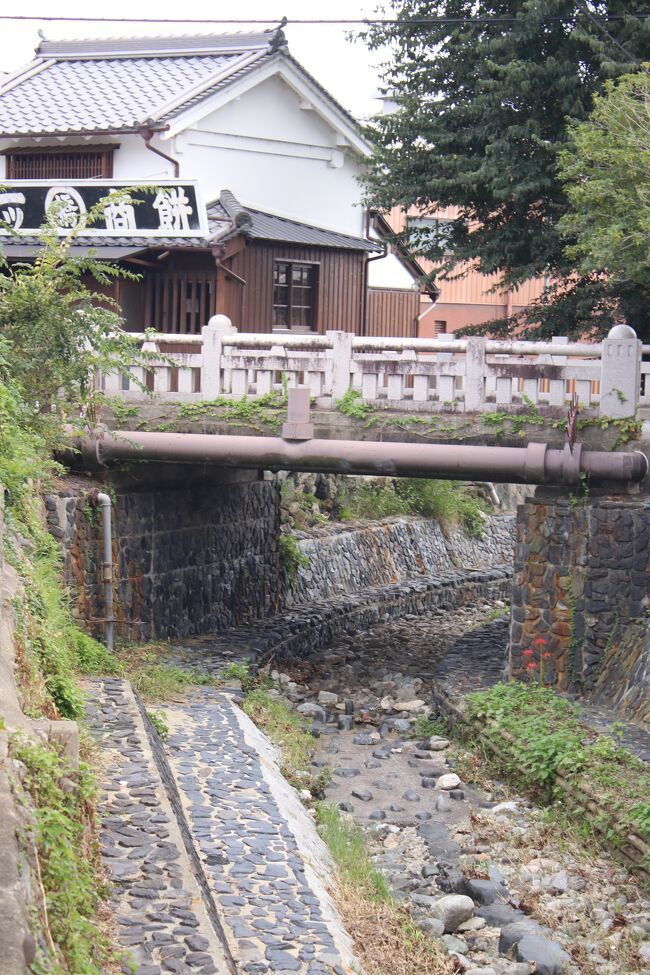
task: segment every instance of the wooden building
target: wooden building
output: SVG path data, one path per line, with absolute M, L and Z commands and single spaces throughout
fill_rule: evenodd
M 197 333 L 214 313 L 227 313 L 239 330 L 261 332 L 283 329 L 314 331 L 341 329 L 359 334 L 414 335 L 417 327 L 418 275 L 379 238 L 362 206 L 359 176 L 372 149 L 355 119 L 290 55 L 282 30 L 262 33 L 40 42 L 34 61 L 0 84 L 0 217 L 15 234 L 6 233 L 4 251 L 10 260 L 28 258 L 40 248 L 34 214 L 52 194 L 82 221 L 85 202 L 100 185 L 108 195 L 131 185 L 165 190 L 155 214 L 144 198 L 133 212 L 122 211 L 92 230 L 71 221 L 60 228 L 75 231 L 72 253 L 85 254 L 91 248 L 101 260 L 114 261 L 140 274 L 140 281 L 119 281 L 114 289 L 129 330 Z M 180 192 L 187 196 L 177 219 L 167 218 Z M 183 207 L 192 211 L 192 221 L 184 225 Z

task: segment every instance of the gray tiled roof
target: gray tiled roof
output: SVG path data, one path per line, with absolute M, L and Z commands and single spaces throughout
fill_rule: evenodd
M 0 134 L 11 135 L 44 132 L 98 132 L 120 128 L 132 129 L 144 123 L 158 108 L 231 65 L 235 67 L 242 58 L 241 54 L 208 55 L 175 57 L 141 57 L 44 61 L 44 67 L 13 86 L 9 83 L 6 91 L 0 90 Z
M 42 41 L 33 62 L 17 73 L 0 79 L 0 136 L 77 133 L 100 133 L 115 130 L 134 130 L 154 119 L 163 125 L 203 99 L 220 91 L 272 59 L 284 59 L 304 75 L 354 127 L 356 120 L 289 54 L 282 32 L 268 31 L 259 33 L 171 37 L 119 38 L 95 40 Z
M 379 242 L 343 234 L 292 220 L 252 208 L 242 206 L 230 191 L 225 190 L 221 193 L 220 200 L 208 207 L 208 218 L 213 220 L 220 214 L 224 213 L 229 216 L 238 224 L 239 231 L 249 239 L 278 241 L 284 243 L 318 247 L 379 252 L 384 248 Z
M 118 258 L 121 248 L 125 255 L 139 250 L 172 248 L 179 249 L 208 249 L 212 242 L 236 236 L 240 233 L 252 240 L 269 240 L 288 244 L 369 252 L 382 250 L 382 245 L 378 242 L 339 233 L 242 206 L 230 191 L 224 190 L 218 200 L 207 206 L 208 226 L 208 235 L 195 237 L 79 236 L 74 238 L 75 253 L 90 249 L 106 251 L 102 256 Z M 40 239 L 34 235 L 0 239 L 0 246 L 9 257 L 27 256 L 37 252 L 41 244 Z

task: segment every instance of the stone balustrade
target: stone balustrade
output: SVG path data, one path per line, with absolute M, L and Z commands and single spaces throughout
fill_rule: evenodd
M 166 400 L 260 397 L 293 385 L 307 385 L 318 408 L 330 408 L 351 389 L 369 406 L 412 412 L 451 411 L 461 413 L 508 410 L 517 405 L 564 408 L 575 392 L 581 409 L 590 409 L 600 415 L 618 418 L 634 416 L 639 406 L 650 404 L 650 346 L 642 346 L 632 327 L 617 324 L 602 343 L 573 343 L 557 337 L 547 342 L 489 340 L 481 337 L 458 339 L 448 336 L 433 339 L 362 337 L 343 331 L 329 331 L 324 334 L 276 332 L 265 334 L 237 332 L 226 316 L 216 315 L 198 336 L 141 332 L 132 336 L 152 358 L 147 368 L 133 368 L 129 374 L 99 377 L 104 392 L 131 400 L 143 399 L 147 390 Z

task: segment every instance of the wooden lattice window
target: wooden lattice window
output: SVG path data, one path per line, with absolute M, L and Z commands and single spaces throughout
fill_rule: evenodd
M 147 275 L 145 297 L 145 325 L 167 333 L 182 333 L 197 334 L 214 313 L 215 297 L 215 271 L 182 271 L 180 272 L 160 272 Z
M 276 261 L 274 267 L 273 318 L 273 326 L 281 328 L 313 328 L 316 323 L 316 304 L 318 269 L 317 265 L 296 262 Z
M 67 179 L 72 180 L 92 178 L 112 178 L 113 170 L 113 154 L 116 146 L 95 146 L 91 147 L 58 147 L 19 149 L 11 150 L 6 153 L 7 165 L 7 179 L 38 179 L 43 180 Z

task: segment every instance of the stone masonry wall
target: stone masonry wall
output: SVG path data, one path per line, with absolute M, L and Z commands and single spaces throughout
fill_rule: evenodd
M 374 586 L 383 586 L 427 575 L 441 575 L 459 569 L 473 569 L 512 564 L 515 520 L 512 515 L 500 515 L 487 519 L 482 537 L 472 537 L 459 530 L 443 531 L 437 521 L 421 518 L 397 518 L 378 523 L 360 525 L 334 525 L 298 534 L 300 550 L 310 561 L 300 568 L 286 600 L 288 606 L 335 597 Z
M 527 676 L 525 666 L 532 658 L 521 654 L 532 649 L 537 662 L 540 649 L 551 655 L 544 663 L 546 679 L 560 689 L 591 689 L 596 682 L 603 659 L 618 627 L 644 615 L 650 599 L 650 499 L 616 498 L 593 498 L 583 501 L 567 498 L 532 499 L 518 508 L 517 538 L 512 596 L 510 671 L 516 677 Z M 546 644 L 534 644 L 541 638 Z
M 601 667 L 591 698 L 595 704 L 602 704 L 612 709 L 621 717 L 633 722 L 650 731 L 650 618 L 634 619 L 626 627 L 617 627 L 613 638 L 606 648 Z
M 114 493 L 113 524 L 114 598 L 118 637 L 133 640 L 190 636 L 272 615 L 281 601 L 278 543 L 279 519 L 279 492 L 276 485 L 259 480 L 231 480 L 219 475 L 183 473 L 183 481 L 172 480 L 166 483 L 161 470 L 159 483 L 117 483 L 100 488 Z M 102 532 L 99 509 L 91 505 L 90 483 L 62 482 L 59 489 L 45 497 L 49 529 L 62 542 L 66 577 L 73 591 L 75 615 L 82 620 L 91 620 L 94 633 L 103 631 L 104 601 L 101 567 Z

